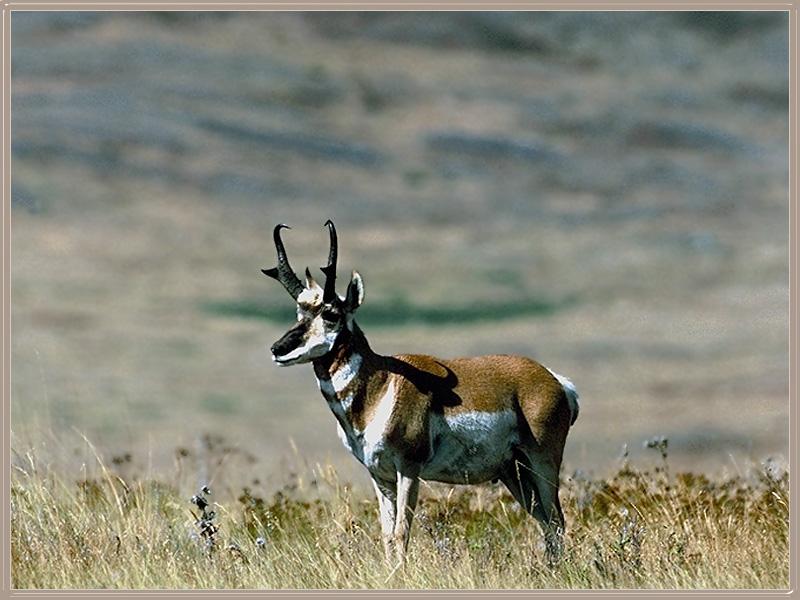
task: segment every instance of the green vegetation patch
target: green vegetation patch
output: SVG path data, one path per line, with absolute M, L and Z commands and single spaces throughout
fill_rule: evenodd
M 227 415 L 236 413 L 237 403 L 237 399 L 234 397 L 226 394 L 212 393 L 201 398 L 200 403 L 203 408 L 210 413 L 221 415 Z
M 496 303 L 476 302 L 468 305 L 446 306 L 441 305 L 429 306 L 418 305 L 401 298 L 378 304 L 366 306 L 358 311 L 358 320 L 361 325 L 372 327 L 396 327 L 414 324 L 441 326 L 487 321 L 500 321 L 526 317 L 544 317 L 577 304 L 576 296 L 568 296 L 560 299 L 530 298 Z M 278 323 L 285 323 L 295 320 L 294 307 L 289 303 L 278 306 L 265 305 L 262 301 L 250 300 L 239 300 L 206 302 L 201 306 L 204 311 L 215 315 L 266 320 Z

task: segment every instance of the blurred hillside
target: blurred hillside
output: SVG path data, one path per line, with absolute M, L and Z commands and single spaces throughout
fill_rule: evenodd
M 17 448 L 68 439 L 57 460 L 81 461 L 69 448 L 78 429 L 108 454 L 131 451 L 140 468 L 171 464 L 176 447 L 194 449 L 209 431 L 254 455 L 258 474 L 278 473 L 291 458 L 290 437 L 305 460 L 329 459 L 360 482 L 366 480 L 337 440 L 333 418 L 319 395 L 310 367 L 276 368 L 266 348 L 291 324 L 292 300 L 258 269 L 275 264 L 270 228 L 280 221 L 294 226 L 284 237 L 295 269 L 322 265 L 328 249 L 323 222 L 332 217 L 340 232 L 340 272 L 357 268 L 365 278 L 367 299 L 359 318 L 376 350 L 386 353 L 415 351 L 449 356 L 502 352 L 527 354 L 575 380 L 583 409 L 567 445 L 566 467 L 605 471 L 626 442 L 635 455 L 646 437 L 666 434 L 676 464 L 711 469 L 788 453 L 788 16 L 780 13 L 54 13 L 12 12 L 12 424 Z

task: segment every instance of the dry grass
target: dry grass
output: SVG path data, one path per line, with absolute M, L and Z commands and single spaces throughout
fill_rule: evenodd
M 413 531 L 408 568 L 394 571 L 383 562 L 375 500 L 341 482 L 332 466 L 316 467 L 310 479 L 299 478 L 271 496 L 262 497 L 251 488 L 200 491 L 191 499 L 176 488 L 174 477 L 148 478 L 120 477 L 125 457 L 108 467 L 97 457 L 97 468 L 85 470 L 76 478 L 46 471 L 31 453 L 17 459 L 13 475 L 11 544 L 14 587 L 21 588 L 719 588 L 784 588 L 788 586 L 788 473 L 770 462 L 743 475 L 713 479 L 695 473 L 670 473 L 666 460 L 654 469 L 640 469 L 624 464 L 608 479 L 593 479 L 577 473 L 566 478 L 561 492 L 569 528 L 564 561 L 555 569 L 546 565 L 539 530 L 500 486 L 456 487 L 424 486 Z

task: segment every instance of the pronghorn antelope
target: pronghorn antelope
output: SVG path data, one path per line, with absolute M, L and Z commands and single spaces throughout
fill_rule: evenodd
M 273 361 L 282 366 L 311 362 L 322 394 L 338 423 L 339 436 L 353 455 L 369 470 L 378 500 L 383 538 L 387 559 L 404 560 L 421 479 L 457 484 L 473 484 L 501 480 L 521 506 L 539 522 L 545 535 L 547 553 L 551 560 L 559 554 L 565 523 L 558 496 L 560 464 L 567 434 L 578 414 L 578 393 L 571 382 L 527 357 L 502 355 L 447 359 L 411 354 L 383 356 L 374 352 L 353 317 L 364 300 L 364 282 L 354 270 L 343 298 L 335 292 L 338 243 L 334 224 L 328 219 L 330 242 L 328 264 L 321 268 L 326 278 L 322 288 L 306 268 L 304 285 L 290 266 L 279 232 L 287 225 L 276 225 L 273 234 L 279 265 L 262 273 L 279 281 L 297 303 L 297 323 L 271 347 Z

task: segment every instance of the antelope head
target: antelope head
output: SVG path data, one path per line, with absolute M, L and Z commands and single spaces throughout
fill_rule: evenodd
M 297 303 L 297 323 L 271 346 L 273 361 L 282 366 L 305 363 L 323 357 L 333 349 L 342 331 L 353 328 L 353 315 L 364 299 L 364 286 L 360 275 L 354 270 L 344 298 L 336 294 L 335 287 L 338 247 L 336 228 L 329 219 L 324 225 L 329 228 L 330 246 L 327 266 L 320 267 L 325 277 L 324 286 L 320 286 L 313 278 L 309 269 L 305 269 L 305 283 L 302 283 L 290 266 L 280 234 L 282 229 L 289 229 L 288 225 L 280 224 L 274 228 L 273 235 L 278 257 L 278 267 L 261 270 L 264 274 L 280 282 Z

